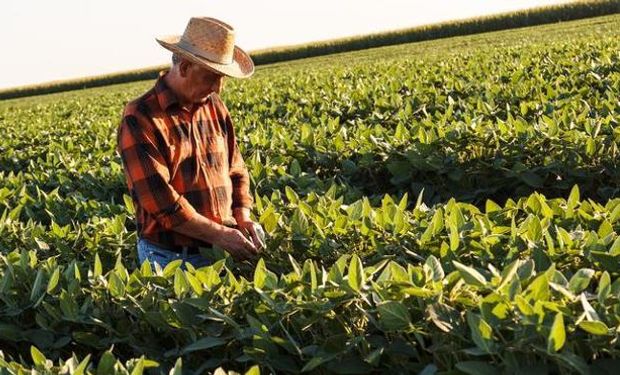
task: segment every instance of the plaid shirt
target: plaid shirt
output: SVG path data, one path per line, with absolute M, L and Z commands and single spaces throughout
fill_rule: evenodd
M 127 104 L 118 131 L 118 151 L 122 159 L 127 184 L 136 209 L 137 230 L 140 237 L 162 245 L 175 246 L 210 246 L 206 242 L 189 237 L 174 231 L 173 228 L 189 220 L 196 212 L 220 224 L 234 223 L 232 212 L 234 208 L 242 207 L 251 208 L 253 201 L 249 191 L 249 176 L 238 147 L 231 118 L 224 104 L 216 93 L 211 94 L 205 103 L 196 105 L 189 111 L 181 107 L 178 99 L 165 83 L 163 78 L 166 72 L 162 72 L 154 87 L 139 98 Z

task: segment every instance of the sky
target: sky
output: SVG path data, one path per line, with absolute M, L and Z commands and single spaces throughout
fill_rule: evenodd
M 302 1 L 279 0 L 96 0 L 4 0 L 0 17 L 0 33 L 3 37 L 3 50 L 0 68 L 0 88 L 4 88 L 136 69 L 168 63 L 171 54 L 156 43 L 155 36 L 181 34 L 191 16 L 208 16 L 217 18 L 235 27 L 237 45 L 246 51 L 377 32 L 538 6 L 561 3 L 567 0 L 320 0 Z

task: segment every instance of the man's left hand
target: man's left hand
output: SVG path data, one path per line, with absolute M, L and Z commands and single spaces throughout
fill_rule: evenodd
M 256 248 L 259 252 L 265 248 L 265 245 L 261 238 L 262 236 L 257 231 L 261 229 L 256 228 L 261 225 L 250 220 L 245 220 L 243 221 L 237 221 L 237 227 L 244 235 L 249 236 L 253 243 Z

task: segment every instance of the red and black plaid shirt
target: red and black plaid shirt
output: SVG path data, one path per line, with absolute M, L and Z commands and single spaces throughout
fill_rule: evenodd
M 236 142 L 234 128 L 228 111 L 218 95 L 213 92 L 204 104 L 196 105 L 189 111 L 181 107 L 178 99 L 166 84 L 162 72 L 154 87 L 139 98 L 127 104 L 118 131 L 118 151 L 122 159 L 127 183 L 135 207 L 138 233 L 140 237 L 167 246 L 208 246 L 209 244 L 174 231 L 173 228 L 189 220 L 196 212 L 218 223 L 234 222 L 232 210 L 239 207 L 251 208 L 253 201 L 249 191 L 249 176 Z

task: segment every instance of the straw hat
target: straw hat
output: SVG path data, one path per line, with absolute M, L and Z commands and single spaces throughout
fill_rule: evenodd
M 235 45 L 235 36 L 234 29 L 229 25 L 216 19 L 207 17 L 192 17 L 187 25 L 183 35 L 160 37 L 156 39 L 163 47 L 207 68 L 221 73 L 227 76 L 239 78 L 246 78 L 252 75 L 254 71 L 254 63 L 248 54 Z

